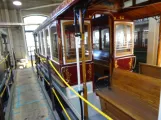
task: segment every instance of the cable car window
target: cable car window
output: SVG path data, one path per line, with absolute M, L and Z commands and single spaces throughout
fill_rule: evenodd
M 50 40 L 48 30 L 47 28 L 45 31 L 45 36 L 46 34 L 45 38 L 46 37 L 45 41 L 46 39 L 46 46 L 47 50 L 46 48 L 47 52 L 47 55 L 50 56 Z
M 57 28 L 55 23 L 54 26 L 53 24 L 50 30 L 51 34 L 51 38 L 52 52 L 52 56 L 54 60 L 58 61 L 58 41 Z
M 101 28 L 98 30 L 94 30 L 93 33 L 93 49 L 96 50 L 103 50 L 108 51 L 109 49 L 109 38 L 110 40 L 109 35 L 109 28 Z
M 37 51 L 39 54 L 39 39 L 37 34 L 36 37 L 36 42 L 35 40 L 37 48 L 38 51 Z
M 45 54 L 45 46 L 44 41 L 45 43 L 44 38 L 43 32 L 41 32 L 40 35 L 41 35 L 40 40 L 41 38 L 41 43 L 42 49 L 40 50 L 42 50 L 41 52 L 44 56 Z
M 75 28 L 73 24 L 73 22 L 67 22 L 63 24 L 64 40 L 64 46 L 66 62 L 76 62 L 76 48 L 75 41 L 76 43 L 75 39 L 76 41 L 75 36 Z M 90 28 L 88 23 L 85 23 L 84 28 L 84 38 L 85 50 L 85 54 L 86 60 L 89 60 L 91 57 L 91 48 L 90 50 L 91 46 L 90 37 L 89 38 L 90 34 Z M 81 60 L 82 54 L 81 47 L 81 43 L 80 39 L 76 39 L 78 40 L 79 54 Z
M 94 30 L 93 33 L 93 49 L 98 50 L 99 50 L 99 30 Z
M 39 53 L 42 53 L 41 42 L 40 34 L 38 34 L 38 38 L 39 48 L 38 49 Z
M 101 47 L 103 51 L 104 50 L 109 51 L 109 38 L 110 40 L 109 35 L 109 28 L 107 28 L 102 30 L 101 31 L 102 45 Z
M 123 23 L 124 24 L 118 23 L 120 24 L 116 24 L 115 27 L 116 30 L 115 33 L 116 31 L 115 36 L 115 42 L 116 52 L 116 56 L 124 56 L 133 54 L 133 41 L 132 37 L 133 39 L 132 31 L 133 27 L 132 24 L 128 24 L 127 22 L 127 24 Z

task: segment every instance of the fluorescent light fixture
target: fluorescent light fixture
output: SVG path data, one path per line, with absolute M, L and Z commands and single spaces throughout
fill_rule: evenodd
M 21 6 L 23 4 L 19 1 L 13 1 L 13 4 L 17 6 Z

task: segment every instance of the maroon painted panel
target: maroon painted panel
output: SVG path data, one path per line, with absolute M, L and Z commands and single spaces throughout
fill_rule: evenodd
M 126 70 L 130 70 L 130 72 L 133 68 L 133 67 L 135 60 L 135 56 L 128 56 L 130 57 L 116 58 L 115 61 L 115 68 L 118 68 Z
M 57 17 L 60 15 L 73 5 L 80 1 L 81 0 L 65 0 L 52 12 L 51 17 L 55 19 Z
M 66 66 L 62 67 L 62 74 L 63 76 L 70 85 L 76 85 L 77 83 L 77 67 L 75 63 L 74 65 Z M 93 81 L 94 79 L 93 75 L 94 76 L 93 70 L 94 72 L 93 68 L 94 70 L 94 66 L 93 62 L 89 62 L 91 63 L 87 63 L 86 66 L 86 80 L 89 81 Z M 83 77 L 82 72 L 82 65 L 80 65 L 81 79 L 81 84 L 82 82 L 82 75 Z

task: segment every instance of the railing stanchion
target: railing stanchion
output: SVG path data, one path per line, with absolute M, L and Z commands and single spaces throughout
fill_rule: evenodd
M 11 63 L 10 55 L 8 51 L 8 59 L 9 67 L 11 71 L 11 78 L 12 82 L 14 82 L 14 78 L 12 68 L 13 70 L 13 65 Z
M 30 46 L 30 50 L 31 60 L 31 64 L 33 68 L 33 60 L 31 48 Z
M 38 65 L 38 58 L 39 58 L 36 53 L 36 50 L 35 52 L 35 61 L 37 73 L 37 76 L 39 76 Z
M 51 69 L 49 61 L 49 57 L 47 57 L 47 61 L 48 73 L 48 77 L 50 85 L 49 95 L 51 99 L 52 103 L 53 111 L 55 108 L 55 103 L 54 96 L 52 94 L 52 82 Z
M 4 115 L 3 108 L 2 97 L 0 97 L 0 120 L 5 120 Z

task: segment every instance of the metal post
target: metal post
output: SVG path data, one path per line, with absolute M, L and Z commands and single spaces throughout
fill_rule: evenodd
M 81 37 L 81 41 L 82 55 L 82 65 L 83 79 L 83 96 L 86 100 L 87 98 L 87 92 L 86 77 L 86 69 L 85 56 L 85 52 L 84 37 L 84 22 L 82 14 L 82 9 L 79 9 L 79 22 Z M 88 118 L 88 106 L 84 101 L 84 116 L 85 118 L 83 119 L 87 120 Z
M 38 57 L 36 53 L 36 50 L 35 53 L 35 61 L 37 73 L 37 76 L 39 76 L 38 65 Z
M 53 110 L 55 109 L 55 102 L 54 97 L 52 93 L 52 82 L 51 69 L 49 61 L 49 56 L 47 56 L 47 60 L 48 74 L 49 83 L 50 83 L 49 95 L 51 99 Z
M 30 50 L 31 60 L 31 64 L 33 68 L 33 60 L 31 48 L 30 46 Z
M 5 120 L 4 116 L 3 107 L 2 98 L 0 96 L 0 120 Z
M 6 85 L 8 94 L 10 98 L 10 89 L 9 85 Z
M 14 78 L 12 68 L 13 70 L 13 67 L 11 63 L 10 55 L 8 51 L 8 66 L 9 64 L 8 68 L 9 67 L 11 71 L 11 78 L 12 82 L 14 82 Z

